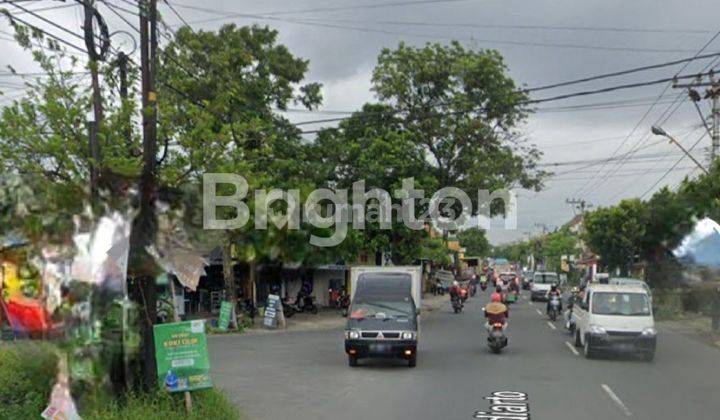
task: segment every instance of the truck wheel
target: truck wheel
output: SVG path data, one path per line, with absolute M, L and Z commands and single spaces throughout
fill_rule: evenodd
M 351 367 L 357 367 L 358 365 L 358 360 L 356 356 L 348 356 L 348 365 Z
M 417 363 L 417 357 L 416 355 L 409 359 L 408 362 L 408 367 L 412 368 L 416 367 Z
M 575 338 L 574 343 L 575 347 L 581 347 L 582 345 L 581 341 L 580 332 L 577 328 L 577 325 L 575 328 Z
M 592 349 L 590 345 L 590 341 L 586 338 L 584 348 L 584 354 L 587 359 L 592 359 L 596 357 L 597 357 L 596 351 Z

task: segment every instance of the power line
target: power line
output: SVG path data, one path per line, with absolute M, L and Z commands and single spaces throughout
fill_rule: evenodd
M 707 54 L 700 56 L 696 55 L 694 56 L 672 61 L 650 65 L 638 67 L 620 71 L 613 72 L 577 79 L 565 82 L 550 84 L 529 89 L 526 91 L 537 91 L 572 85 L 611 77 L 615 77 L 639 72 L 671 66 L 684 63 L 688 63 L 695 60 L 716 57 L 720 56 L 720 52 L 716 52 L 714 53 Z
M 435 40 L 439 39 L 468 41 L 502 45 L 580 49 L 623 52 L 673 53 L 682 53 L 691 52 L 694 50 L 680 49 L 644 48 L 612 46 L 604 46 L 577 44 L 555 43 L 549 43 L 537 41 L 514 41 L 502 39 L 482 39 L 474 37 L 459 38 L 397 31 L 364 27 L 334 24 L 304 19 L 292 19 L 276 17 L 269 13 L 252 14 L 218 10 L 182 4 L 175 2 L 176 6 L 218 15 L 222 17 L 188 22 L 192 24 L 198 24 L 221 20 L 241 17 L 251 19 L 276 21 L 300 25 L 349 30 L 370 33 L 377 33 L 389 35 L 412 37 Z
M 642 199 L 670 174 L 685 157 L 684 153 L 675 163 L 672 167 L 665 172 L 655 183 L 642 194 L 640 198 Z M 689 149 L 688 152 L 690 152 L 709 134 L 705 131 Z
M 12 21 L 14 20 L 19 22 L 31 28 L 36 31 L 44 34 L 49 37 L 54 39 L 59 42 L 65 45 L 75 49 L 83 53 L 87 52 L 82 48 L 60 37 L 50 33 L 18 17 L 7 12 L 6 16 Z
M 610 92 L 627 89 L 649 86 L 662 83 L 666 83 L 670 81 L 684 79 L 693 79 L 709 73 L 702 73 L 690 75 L 680 75 L 670 78 L 666 78 L 643 82 L 639 82 L 614 86 L 592 90 L 578 92 L 537 99 L 522 101 L 518 102 L 518 105 L 529 105 L 555 101 Z M 353 117 L 337 117 L 335 118 L 329 118 L 305 121 L 295 123 L 296 126 L 343 121 Z M 461 114 L 473 112 L 480 112 L 486 109 L 485 108 L 473 108 L 465 110 L 441 113 L 433 115 L 425 116 L 421 119 L 433 118 L 445 115 Z M 301 132 L 304 134 L 316 133 L 320 130 L 311 130 Z M 395 110 L 393 114 L 408 112 L 408 110 Z M 363 117 L 368 114 L 359 114 Z
M 641 33 L 692 34 L 704 34 L 714 32 L 713 30 L 703 29 L 679 29 L 657 28 L 638 28 L 616 27 L 574 26 L 531 25 L 503 24 L 473 23 L 453 22 L 433 22 L 411 21 L 385 20 L 372 20 L 332 19 L 336 22 L 351 23 L 364 23 L 384 25 L 409 26 L 436 27 L 461 28 L 498 29 L 542 30 L 553 31 L 575 31 L 598 32 Z M 303 18 L 309 20 L 327 21 L 329 19 Z
M 615 150 L 613 155 L 617 153 L 627 142 L 647 117 L 670 87 L 670 85 L 666 85 L 654 103 L 649 108 L 630 132 L 626 138 Z M 698 59 L 701 55 L 720 35 L 720 29 L 708 40 L 702 46 L 694 55 L 692 60 L 684 62 L 683 66 L 675 73 L 675 77 L 685 70 L 694 59 Z M 666 116 L 665 115 L 673 105 L 670 105 L 658 119 L 658 121 L 664 117 L 666 122 L 679 108 L 680 104 Z M 601 177 L 593 184 L 592 182 L 584 184 L 578 191 L 578 192 L 590 185 L 600 185 L 605 179 Z M 635 147 L 644 142 L 650 137 L 648 132 L 644 140 L 640 139 L 635 143 Z M 704 71 L 711 67 L 717 59 L 716 59 L 704 67 L 702 71 Z M 618 170 L 623 164 L 621 161 L 617 166 Z M 592 186 L 585 194 L 586 195 L 592 190 Z M 607 174 L 612 174 L 612 169 L 610 169 Z M 679 94 L 676 100 L 682 98 Z M 597 174 L 599 174 L 602 169 L 601 167 Z

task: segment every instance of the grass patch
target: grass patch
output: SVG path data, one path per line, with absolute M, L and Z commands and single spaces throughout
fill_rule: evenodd
M 193 408 L 192 413 L 186 414 L 184 406 L 184 398 L 182 393 L 170 394 L 161 390 L 151 394 L 136 394 L 130 395 L 122 402 L 112 401 L 85 408 L 81 414 L 84 420 L 139 420 L 152 419 L 165 420 L 181 418 L 188 420 L 201 420 L 220 419 L 237 420 L 241 418 L 238 410 L 228 399 L 223 392 L 217 389 L 204 390 L 192 392 Z
M 38 342 L 19 342 L 17 343 L 0 344 L 0 419 L 23 419 L 40 418 L 40 413 L 47 407 L 52 386 L 56 375 L 57 359 L 55 348 L 51 345 Z

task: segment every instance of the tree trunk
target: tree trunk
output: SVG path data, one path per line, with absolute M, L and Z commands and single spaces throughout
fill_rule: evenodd
M 232 328 L 237 328 L 237 317 L 236 313 L 237 309 L 237 291 L 236 282 L 232 258 L 232 245 L 229 241 L 223 245 L 222 254 L 223 273 L 225 289 L 225 300 L 229 302 L 232 308 L 230 324 Z

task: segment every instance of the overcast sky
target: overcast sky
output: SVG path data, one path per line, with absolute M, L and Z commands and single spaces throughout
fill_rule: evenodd
M 371 73 L 381 48 L 395 46 L 401 41 L 419 45 L 432 41 L 444 43 L 456 38 L 468 47 L 497 49 L 505 56 L 512 77 L 520 84 L 530 87 L 694 56 L 719 30 L 720 3 L 715 0 L 466 0 L 462 1 L 362 0 L 255 0 L 170 0 L 171 4 L 194 28 L 212 30 L 225 23 L 266 24 L 278 30 L 280 42 L 287 45 L 293 54 L 310 60 L 309 80 L 323 83 L 324 111 L 351 111 L 374 99 L 369 89 Z M 650 125 L 659 121 L 689 149 L 703 133 L 697 113 L 685 96 L 673 103 L 681 91 L 669 88 L 653 108 L 651 104 L 668 87 L 667 83 L 543 104 L 522 129 L 528 140 L 544 151 L 544 163 L 593 160 L 622 154 L 641 146 L 632 160 L 591 166 L 581 163 L 551 168 L 556 174 L 539 193 L 520 190 L 518 230 L 491 229 L 489 238 L 496 243 L 521 238 L 527 233 L 538 234 L 541 223 L 552 229 L 573 217 L 573 209 L 564 201 L 568 198 L 584 198 L 595 206 L 613 204 L 623 198 L 643 195 L 665 185 L 674 186 L 685 176 L 698 174 L 687 157 L 667 176 L 659 181 L 680 157 L 680 150 L 649 134 Z M 646 72 L 540 92 L 533 95 L 533 99 L 621 84 L 673 77 L 683 66 L 679 65 Z M 19 71 L 36 70 L 28 54 L 6 39 L 11 30 L 4 18 L 0 24 L 1 73 L 9 63 Z M 74 6 L 41 13 L 79 34 L 82 8 Z M 112 30 L 132 30 L 101 4 L 99 8 Z M 720 60 L 705 59 L 690 63 L 681 74 L 696 73 L 708 65 L 717 66 Z M 703 138 L 692 152 L 705 164 L 709 138 Z M 179 18 L 160 0 L 160 9 L 168 24 L 180 24 Z M 0 89 L 7 90 L 9 96 L 21 94 L 7 84 L 20 82 L 0 75 Z M 289 114 L 293 122 L 321 118 L 329 114 Z M 20 3 L 32 9 L 61 4 L 54 0 Z M 564 107 L 608 102 L 612 104 L 581 110 Z M 129 10 L 131 0 L 111 0 L 112 4 Z M 720 51 L 720 38 L 706 48 L 703 53 Z M 26 15 L 20 15 L 46 29 L 50 26 Z M 186 6 L 212 9 L 203 12 Z

